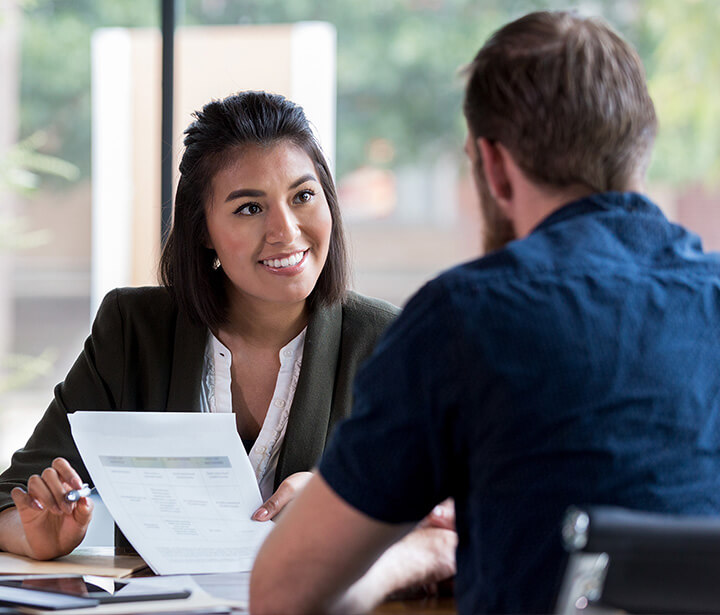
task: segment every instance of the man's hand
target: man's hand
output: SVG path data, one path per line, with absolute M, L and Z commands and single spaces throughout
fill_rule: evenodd
M 298 613 L 317 615 L 339 608 L 338 612 L 348 613 L 368 611 L 386 595 L 386 584 L 379 578 L 381 587 L 373 585 L 368 592 L 355 594 L 351 605 L 342 598 L 346 590 L 366 572 L 389 545 L 399 539 L 411 529 L 410 525 L 393 525 L 374 520 L 349 505 L 336 494 L 319 475 L 315 474 L 266 539 L 255 561 L 250 582 L 250 612 L 254 615 L 292 615 Z
M 258 521 L 266 521 L 275 518 L 297 495 L 304 487 L 313 475 L 312 472 L 297 472 L 287 477 L 278 487 L 274 494 L 262 504 L 260 508 L 253 514 L 252 519 Z
M 65 501 L 65 492 L 74 489 L 79 489 L 83 484 L 77 473 L 64 458 L 56 458 L 50 467 L 45 469 L 42 474 L 29 477 L 27 491 L 20 488 L 12 489 L 11 496 L 16 507 L 2 512 L 0 527 L 0 542 L 5 550 L 41 560 L 47 560 L 67 554 L 75 548 L 83 539 L 92 516 L 93 504 L 88 498 L 81 498 L 78 502 L 72 503 Z
M 361 579 L 351 587 L 334 609 L 333 613 L 362 612 L 368 610 L 384 599 L 401 599 L 411 596 L 416 596 L 419 590 L 425 595 L 438 593 L 437 583 L 453 578 L 456 572 L 455 554 L 457 545 L 457 533 L 453 530 L 426 526 L 416 528 L 401 540 L 388 548 Z M 367 600 L 369 596 L 375 597 L 372 601 Z

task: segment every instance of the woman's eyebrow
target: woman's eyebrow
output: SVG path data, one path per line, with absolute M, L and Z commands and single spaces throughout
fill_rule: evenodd
M 265 192 L 260 190 L 250 189 L 239 189 L 234 191 L 233 191 L 226 197 L 225 202 L 229 202 L 230 201 L 238 198 L 249 197 L 258 197 L 265 196 Z
M 238 198 L 249 197 L 259 197 L 266 196 L 266 192 L 255 189 L 239 189 L 229 193 L 225 200 L 225 203 Z M 292 183 L 289 187 L 289 189 L 293 189 L 308 181 L 318 181 L 313 174 L 305 174 Z
M 294 182 L 289 186 L 289 189 L 293 189 L 304 183 L 308 181 L 313 181 L 317 182 L 318 181 L 313 174 L 306 174 L 301 177 Z

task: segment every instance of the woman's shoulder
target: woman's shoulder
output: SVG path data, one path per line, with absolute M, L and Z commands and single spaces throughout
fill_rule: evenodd
M 396 306 L 388 302 L 381 299 L 366 296 L 350 291 L 343 305 L 343 322 L 350 325 L 356 325 L 360 326 L 364 329 L 376 329 L 382 332 L 399 314 L 401 310 Z
M 124 317 L 145 319 L 146 318 L 166 317 L 177 312 L 176 303 L 167 288 L 160 286 L 147 286 L 145 287 L 123 287 L 115 289 L 106 294 L 98 311 L 98 317 L 103 316 L 110 312 L 118 312 Z

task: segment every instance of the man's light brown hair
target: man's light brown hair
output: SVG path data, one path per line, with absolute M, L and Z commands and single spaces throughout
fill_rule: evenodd
M 531 180 L 556 188 L 582 185 L 596 192 L 628 190 L 646 171 L 657 128 L 654 106 L 647 90 L 642 63 L 633 48 L 601 20 L 564 12 L 535 12 L 527 15 L 501 28 L 486 43 L 466 70 L 468 77 L 464 106 L 464 111 L 472 136 L 502 143 Z

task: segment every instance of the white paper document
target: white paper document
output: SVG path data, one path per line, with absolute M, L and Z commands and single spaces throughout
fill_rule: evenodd
M 262 502 L 255 475 L 237 432 L 234 414 L 147 412 L 93 412 L 69 413 L 73 437 L 96 488 L 115 521 L 130 542 L 156 574 L 184 574 L 249 571 L 259 548 L 272 526 L 272 522 L 257 522 L 249 519 Z

